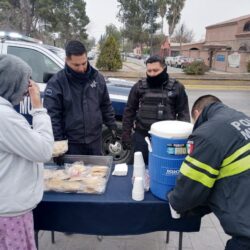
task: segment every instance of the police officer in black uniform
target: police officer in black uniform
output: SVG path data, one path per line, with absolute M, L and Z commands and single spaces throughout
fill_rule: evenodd
M 210 95 L 206 95 L 197 99 L 193 106 L 191 114 L 195 122 L 193 132 L 188 141 L 189 156 L 187 156 L 181 167 L 174 190 L 168 194 L 169 201 L 171 206 L 177 213 L 182 214 L 202 213 L 206 210 L 211 210 L 218 218 L 225 232 L 233 237 L 226 244 L 226 250 L 250 250 L 250 191 L 249 187 L 250 181 L 250 117 L 223 104 L 217 97 Z
M 155 55 L 149 58 L 146 62 L 146 69 L 147 78 L 138 81 L 132 88 L 129 95 L 127 104 L 123 116 L 123 126 L 122 141 L 124 149 L 131 149 L 132 141 L 132 132 L 134 132 L 133 137 L 133 143 L 134 151 L 142 151 L 145 163 L 147 164 L 148 160 L 148 148 L 144 137 L 149 136 L 148 131 L 150 130 L 150 126 L 155 122 L 165 120 L 171 120 L 190 121 L 190 116 L 189 112 L 188 99 L 183 85 L 174 79 L 169 78 L 164 59 L 159 56 Z
M 87 52 L 85 47 L 80 41 L 72 40 L 67 43 L 66 48 L 66 55 L 65 68 L 60 71 L 49 80 L 45 91 L 44 104 L 47 109 L 52 121 L 54 137 L 56 141 L 68 140 L 68 149 L 67 154 L 82 155 L 102 155 L 102 125 L 105 124 L 111 130 L 114 142 L 117 136 L 116 131 L 117 127 L 115 119 L 115 114 L 111 104 L 108 91 L 104 77 L 95 69 L 91 66 L 87 58 Z M 59 163 L 60 158 L 56 159 Z

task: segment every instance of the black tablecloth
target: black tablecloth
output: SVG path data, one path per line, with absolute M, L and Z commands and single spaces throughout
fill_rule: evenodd
M 168 202 L 159 199 L 152 195 L 150 191 L 145 194 L 145 200 L 138 202 L 132 200 L 131 166 L 127 177 L 110 176 L 105 193 L 100 195 L 80 194 L 71 194 L 51 192 L 46 192 L 41 203 L 37 207 L 34 211 L 34 218 L 35 230 L 43 230 L 78 233 L 100 235 L 128 235 L 141 234 L 156 231 L 169 231 L 190 232 L 199 231 L 201 219 L 196 217 L 177 219 L 172 219 L 170 213 Z

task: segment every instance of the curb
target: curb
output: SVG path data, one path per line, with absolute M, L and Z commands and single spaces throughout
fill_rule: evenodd
M 184 84 L 184 85 L 186 89 L 195 90 L 193 89 L 202 90 L 217 90 L 238 91 L 250 91 L 250 86 L 233 86 L 217 85 L 194 85 Z
M 212 75 L 208 74 L 203 76 L 194 76 L 184 75 L 184 73 L 169 73 L 170 77 L 175 78 L 181 82 L 187 89 L 198 89 L 217 90 L 246 91 L 250 91 L 250 74 L 244 75 L 243 74 L 241 78 L 233 77 L 229 75 Z M 101 71 L 105 77 L 120 78 L 136 82 L 140 79 L 145 77 L 145 72 L 136 71 L 138 72 L 120 71 L 115 72 Z
M 246 77 L 245 76 L 239 77 L 231 77 L 223 75 L 217 76 L 219 75 L 214 75 L 194 76 L 186 75 L 183 73 L 169 73 L 170 77 L 172 77 L 181 80 L 190 80 L 199 81 L 203 80 L 208 81 L 234 81 L 249 82 L 249 86 L 250 84 L 250 75 Z M 130 72 L 132 71 L 119 71 L 113 72 L 105 71 L 101 71 L 101 73 L 107 77 L 126 78 L 141 78 L 145 77 L 145 72 L 136 71 Z

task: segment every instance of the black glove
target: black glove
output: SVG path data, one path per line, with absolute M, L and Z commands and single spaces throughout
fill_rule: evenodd
M 115 143 L 118 139 L 117 135 L 117 131 L 114 129 L 112 129 L 111 132 L 112 137 L 111 144 L 115 144 Z
M 131 150 L 132 148 L 132 141 L 131 134 L 128 133 L 124 131 L 122 134 L 122 145 L 124 150 Z
M 129 141 L 123 141 L 122 144 L 124 150 L 131 150 L 132 148 L 132 143 Z
M 64 155 L 61 155 L 57 157 L 53 157 L 53 160 L 56 165 L 62 166 L 64 163 Z

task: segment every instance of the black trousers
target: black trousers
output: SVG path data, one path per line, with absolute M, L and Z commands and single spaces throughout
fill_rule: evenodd
M 249 239 L 241 237 L 233 237 L 229 240 L 228 240 L 226 245 L 225 250 L 250 250 L 250 237 Z
M 150 139 L 150 135 L 147 133 L 136 130 L 135 131 L 133 135 L 133 140 L 134 152 L 140 151 L 142 152 L 145 164 L 148 165 L 148 145 L 145 140 L 145 138 L 147 135 Z
M 101 138 L 97 138 L 99 139 L 87 144 L 81 143 L 69 143 L 68 146 L 68 150 L 66 154 L 75 155 L 102 155 L 102 142 Z

